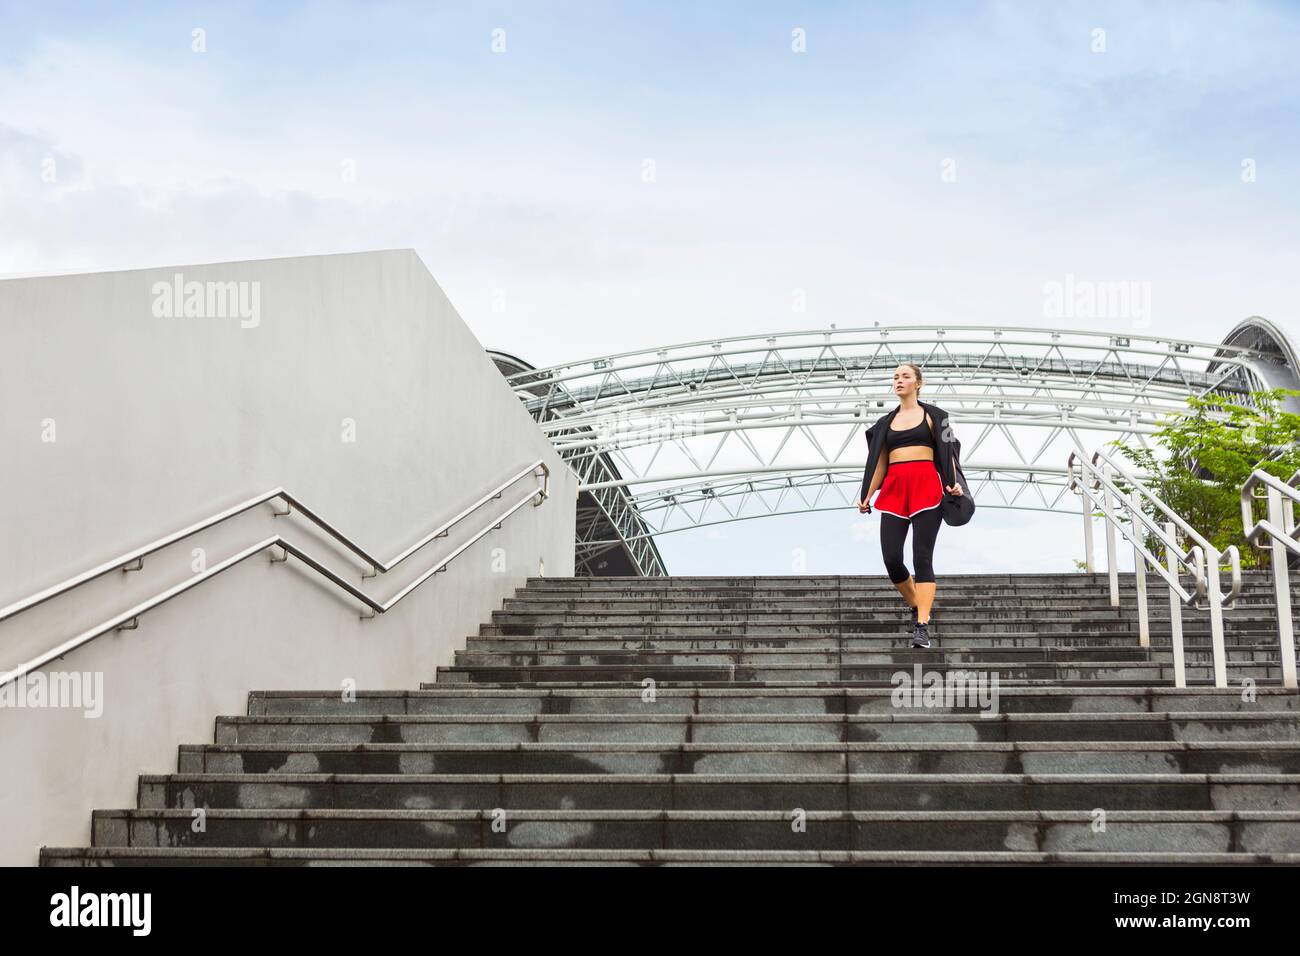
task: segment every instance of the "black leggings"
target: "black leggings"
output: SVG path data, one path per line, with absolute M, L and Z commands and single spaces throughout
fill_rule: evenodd
M 891 581 L 896 584 L 906 580 L 909 575 L 903 556 L 904 543 L 910 526 L 915 526 L 916 532 L 913 538 L 913 555 L 915 567 L 914 582 L 935 582 L 932 560 L 934 546 L 942 519 L 941 509 L 936 507 L 916 514 L 910 520 L 880 511 L 881 546 L 884 562 Z

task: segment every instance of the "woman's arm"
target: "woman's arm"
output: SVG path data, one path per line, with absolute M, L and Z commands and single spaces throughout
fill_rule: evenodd
M 880 487 L 883 482 L 886 466 L 886 455 L 883 448 L 877 466 L 868 487 L 867 493 L 863 501 L 869 501 L 874 493 Z
M 880 461 L 876 463 L 876 471 L 867 485 L 867 493 L 858 504 L 858 510 L 864 514 L 872 508 L 867 502 L 871 501 L 871 497 L 884 481 L 885 469 L 885 450 L 880 449 Z
M 885 460 L 886 450 L 882 447 L 875 471 L 871 474 L 866 470 L 870 468 L 870 448 L 873 431 L 878 426 L 874 425 L 865 432 L 868 444 L 868 460 L 864 468 L 863 481 L 859 492 L 864 492 L 858 505 L 860 513 L 866 513 L 871 510 L 867 503 L 881 484 Z

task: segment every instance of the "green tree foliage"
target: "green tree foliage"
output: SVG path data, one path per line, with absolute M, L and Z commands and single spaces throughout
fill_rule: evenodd
M 1247 544 L 1241 524 L 1240 488 L 1255 469 L 1263 470 L 1286 482 L 1300 467 L 1300 415 L 1283 411 L 1280 406 L 1287 396 L 1300 395 L 1300 390 L 1273 389 L 1251 392 L 1249 404 L 1239 404 L 1218 395 L 1187 398 L 1188 412 L 1165 419 L 1154 437 L 1163 455 L 1148 448 L 1131 448 L 1117 442 L 1111 443 L 1140 470 L 1147 473 L 1146 486 L 1221 551 L 1234 543 L 1241 553 L 1243 567 L 1267 566 L 1267 553 Z M 1147 545 L 1156 555 L 1161 553 L 1154 538 L 1149 538 Z M 1128 490 L 1117 475 L 1116 484 Z

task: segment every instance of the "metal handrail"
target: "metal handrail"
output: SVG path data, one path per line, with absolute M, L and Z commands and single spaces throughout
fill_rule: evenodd
M 1268 488 L 1300 505 L 1300 468 L 1285 483 L 1270 473 L 1260 470 L 1255 470 L 1243 485 L 1241 493 L 1241 508 L 1244 536 L 1259 547 L 1266 547 L 1272 539 L 1295 553 L 1300 554 L 1300 523 L 1288 531 L 1274 521 L 1279 520 L 1271 515 L 1269 519 L 1262 519 L 1252 525 L 1253 515 L 1253 502 L 1260 499 L 1254 497 L 1253 489 L 1263 484 L 1266 489 L 1265 499 L 1269 498 Z M 1284 514 L 1282 524 L 1286 523 Z
M 549 481 L 549 469 L 541 458 L 514 475 L 407 549 L 385 562 L 376 558 L 282 487 L 272 489 L 103 563 L 95 567 L 0 609 L 0 622 L 114 570 L 141 570 L 143 558 L 208 528 L 244 513 L 261 504 L 279 498 L 289 507 L 290 511 L 274 512 L 277 517 L 286 516 L 295 507 L 307 518 L 375 569 L 367 577 L 390 570 L 434 539 L 446 536 L 450 528 L 487 501 L 500 497 L 505 488 L 540 466 L 544 471 L 543 493 L 546 497 Z
M 1300 524 L 1294 521 L 1294 508 L 1300 501 L 1300 468 L 1285 482 L 1263 470 L 1255 470 L 1243 485 L 1241 492 L 1241 509 L 1243 532 L 1247 540 L 1258 547 L 1270 549 L 1279 638 L 1283 685 L 1289 688 L 1297 688 L 1295 636 L 1292 624 L 1290 587 L 1287 550 L 1300 555 Z M 1268 517 L 1254 522 L 1255 487 L 1264 486 Z
M 1171 522 L 1198 546 L 1188 550 L 1200 566 L 1197 576 L 1198 596 L 1191 606 L 1201 608 L 1199 601 L 1206 600 L 1207 590 L 1217 587 L 1219 560 L 1206 561 L 1206 554 L 1218 558 L 1228 557 L 1231 571 L 1231 586 L 1228 592 L 1218 594 L 1224 607 L 1230 607 L 1240 594 L 1242 583 L 1239 551 L 1234 544 L 1220 551 L 1150 490 L 1124 466 L 1099 449 L 1092 456 L 1093 466 L 1100 459 L 1117 472 L 1141 495 L 1167 516 Z M 1166 537 L 1140 508 L 1136 510 L 1144 525 L 1164 541 L 1166 545 L 1177 549 L 1176 539 L 1172 536 Z M 1120 493 L 1118 488 L 1103 475 L 1105 482 L 1114 493 Z
M 1232 605 L 1241 590 L 1240 554 L 1235 544 L 1220 552 L 1128 470 L 1099 449 L 1087 460 L 1072 450 L 1067 463 L 1068 487 L 1079 492 L 1083 501 L 1087 566 L 1092 572 L 1092 512 L 1099 509 L 1106 521 L 1108 576 L 1111 606 L 1120 606 L 1114 532 L 1116 528 L 1134 547 L 1135 584 L 1139 615 L 1139 640 L 1142 647 L 1151 646 L 1145 572 L 1147 564 L 1169 585 L 1175 686 L 1186 687 L 1184 648 L 1182 644 L 1181 604 L 1201 609 L 1208 600 L 1211 626 L 1212 652 L 1216 687 L 1227 687 L 1226 662 L 1222 610 Z M 1147 549 L 1144 535 L 1138 533 L 1139 525 L 1164 544 L 1165 563 Z M 1226 594 L 1219 589 L 1219 565 L 1226 556 L 1231 570 L 1231 587 Z M 1132 488 L 1127 494 L 1106 474 L 1108 469 L 1121 475 Z M 1167 517 L 1162 525 L 1145 513 L 1144 500 Z M 1180 566 L 1186 569 L 1194 581 L 1194 591 L 1186 590 L 1180 580 Z M 1196 543 L 1185 552 L 1177 541 L 1180 531 Z M 1123 507 L 1112 507 L 1111 500 L 1121 502 Z M 1076 457 L 1081 468 L 1075 475 Z
M 0 618 L 9 617 L 123 565 L 138 561 L 143 556 L 276 497 L 298 507 L 303 514 L 353 552 L 366 557 L 378 571 L 387 572 L 435 538 L 446 536 L 448 529 L 488 501 L 500 498 L 507 486 L 541 467 L 543 487 L 531 489 L 502 514 L 494 517 L 466 541 L 387 600 L 372 597 L 280 534 L 273 535 L 214 565 L 184 581 L 87 630 L 7 672 L 0 672 L 0 687 L 113 630 L 136 628 L 140 616 L 263 551 L 278 546 L 286 557 L 272 560 L 281 564 L 291 554 L 371 610 L 361 618 L 367 619 L 386 612 L 435 574 L 445 570 L 454 559 L 535 497 L 534 508 L 549 498 L 549 467 L 540 458 L 386 563 L 369 558 L 359 546 L 281 489 L 266 493 L 158 540 L 5 608 Z M 290 511 L 274 513 L 281 517 Z

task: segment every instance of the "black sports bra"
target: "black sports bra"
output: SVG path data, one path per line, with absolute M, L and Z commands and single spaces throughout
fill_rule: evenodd
M 937 450 L 933 435 L 924 416 L 919 424 L 911 428 L 903 430 L 896 430 L 891 427 L 887 427 L 886 448 L 891 451 L 897 448 L 912 446 L 928 446 Z

